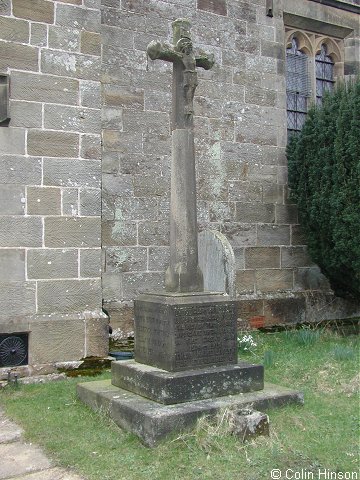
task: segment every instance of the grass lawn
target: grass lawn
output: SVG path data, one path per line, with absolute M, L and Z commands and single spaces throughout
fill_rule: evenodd
M 25 428 L 26 440 L 40 444 L 61 466 L 70 466 L 90 480 L 150 479 L 155 480 L 181 479 L 252 480 L 270 479 L 270 471 L 275 468 L 282 470 L 282 478 L 296 478 L 307 479 L 318 478 L 318 469 L 341 472 L 356 472 L 358 477 L 321 477 L 326 478 L 359 478 L 359 403 L 358 390 L 359 345 L 357 336 L 341 337 L 326 331 L 310 331 L 304 330 L 268 334 L 257 332 L 252 334 L 257 346 L 242 353 L 240 357 L 253 363 L 265 362 L 266 381 L 302 390 L 305 395 L 305 405 L 288 407 L 270 411 L 271 431 L 270 437 L 262 437 L 245 444 L 207 422 L 201 422 L 194 431 L 174 438 L 151 450 L 141 445 L 135 436 L 122 431 L 104 416 L 93 412 L 76 399 L 75 384 L 85 379 L 73 379 L 41 385 L 9 387 L 0 392 L 0 400 L 9 415 Z M 110 378 L 110 373 L 106 372 L 100 378 Z

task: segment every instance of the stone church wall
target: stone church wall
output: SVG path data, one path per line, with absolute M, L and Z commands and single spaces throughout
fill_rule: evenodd
M 269 323 L 294 322 L 324 318 L 324 304 L 334 305 L 328 282 L 308 256 L 298 221 L 296 206 L 289 199 L 286 155 L 285 21 L 290 27 L 314 29 L 316 33 L 350 38 L 344 41 L 345 75 L 358 69 L 358 14 L 309 1 L 167 0 L 102 0 L 103 82 L 103 236 L 104 260 L 103 283 L 104 306 L 110 315 L 112 325 L 126 331 L 132 330 L 132 300 L 139 292 L 161 290 L 169 256 L 170 128 L 171 93 L 171 65 L 146 59 L 146 47 L 151 40 L 171 41 L 171 22 L 179 16 L 191 19 L 194 46 L 215 54 L 216 64 L 210 71 L 198 71 L 199 83 L 195 93 L 195 133 L 198 185 L 198 230 L 217 230 L 226 236 L 233 248 L 236 261 L 235 293 L 239 301 L 239 323 L 259 316 Z M 326 310 L 328 317 L 352 315 L 356 308 L 336 299 L 336 308 Z M 267 8 L 273 2 L 273 17 L 266 16 Z M 344 73 L 344 63 L 337 67 Z
M 101 161 L 100 132 L 101 107 L 100 84 L 101 65 L 100 20 L 100 3 L 93 0 L 73 0 L 69 2 L 41 0 L 0 0 L 0 74 L 10 76 L 10 123 L 0 128 L 0 334 L 29 333 L 29 364 L 37 365 L 76 360 L 89 355 L 103 355 L 107 353 L 107 318 L 102 312 L 101 279 L 101 242 L 100 211 Z

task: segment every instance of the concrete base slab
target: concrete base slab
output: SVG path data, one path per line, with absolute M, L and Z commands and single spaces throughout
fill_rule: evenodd
M 0 456 L 1 460 L 0 479 L 7 479 L 7 478 L 26 474 L 40 470 L 47 469 L 51 466 L 51 463 L 39 448 L 33 445 L 19 442 L 4 444 L 0 445 Z
M 170 434 L 193 426 L 198 418 L 205 415 L 213 416 L 223 408 L 237 408 L 251 407 L 263 411 L 269 408 L 291 403 L 303 404 L 303 393 L 294 390 L 270 384 L 265 384 L 264 389 L 260 391 L 224 396 L 215 398 L 170 405 L 163 405 L 112 385 L 110 380 L 77 384 L 77 390 L 78 396 L 82 401 L 95 410 L 103 410 L 122 428 L 137 435 L 146 446 L 153 447 Z
M 232 365 L 211 367 L 177 372 L 171 372 L 130 360 L 113 362 L 111 366 L 112 374 L 112 384 L 116 386 L 163 404 L 172 404 L 217 397 L 227 395 L 262 390 L 264 385 L 264 371 L 263 366 L 242 362 Z
M 0 444 L 13 442 L 18 441 L 21 437 L 23 431 L 19 426 L 12 422 L 0 413 Z
M 66 469 L 60 468 L 52 468 L 41 471 L 36 472 L 32 474 L 24 475 L 25 476 L 12 477 L 11 480 L 84 480 L 84 478 Z

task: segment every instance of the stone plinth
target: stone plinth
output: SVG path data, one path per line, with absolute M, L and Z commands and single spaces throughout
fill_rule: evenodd
M 89 406 L 95 410 L 105 411 L 116 424 L 138 436 L 146 446 L 155 447 L 161 440 L 174 433 L 193 427 L 199 417 L 206 415 L 213 416 L 225 408 L 236 410 L 250 406 L 261 411 L 291 403 L 303 404 L 303 396 L 300 392 L 286 388 L 268 384 L 264 384 L 264 389 L 260 391 L 214 398 L 170 405 L 164 405 L 145 398 L 128 391 L 112 385 L 110 380 L 81 383 L 77 385 L 77 392 L 80 399 Z
M 174 404 L 248 392 L 262 390 L 264 386 L 264 377 L 263 366 L 241 362 L 235 365 L 197 369 L 178 372 L 170 372 L 146 365 L 131 361 L 120 361 L 112 363 L 112 384 L 116 386 L 163 404 Z
M 194 426 L 198 418 L 204 415 L 215 415 L 224 408 L 237 410 L 249 406 L 260 410 L 289 403 L 303 403 L 302 393 L 280 387 L 264 385 L 264 374 L 262 366 L 237 361 L 236 303 L 226 296 L 216 293 L 165 293 L 161 294 L 144 294 L 135 299 L 135 360 L 112 362 L 112 380 L 79 384 L 77 390 L 79 398 L 92 408 L 104 410 L 121 427 L 135 434 L 148 446 L 153 447 L 169 435 Z
M 229 298 L 221 294 L 203 293 L 146 294 L 140 295 L 135 301 L 135 360 L 140 363 L 157 367 L 161 369 L 173 372 L 204 367 L 228 365 L 237 363 L 237 342 L 236 303 Z

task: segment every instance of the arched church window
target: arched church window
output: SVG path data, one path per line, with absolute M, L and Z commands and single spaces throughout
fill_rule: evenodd
M 287 121 L 288 137 L 300 131 L 305 121 L 308 108 L 308 100 L 311 94 L 308 67 L 308 56 L 298 48 L 298 41 L 295 36 L 291 41 L 291 46 L 286 51 L 286 83 L 287 105 Z
M 316 81 L 316 98 L 317 104 L 321 104 L 323 96 L 326 91 L 332 91 L 334 84 L 334 63 L 331 57 L 327 53 L 327 48 L 326 44 L 321 44 L 320 51 L 315 57 Z

